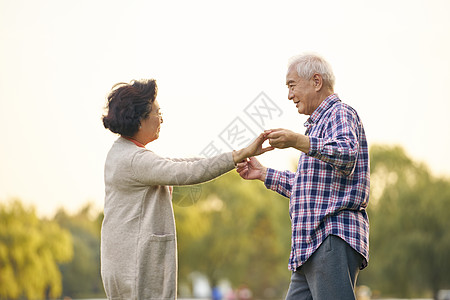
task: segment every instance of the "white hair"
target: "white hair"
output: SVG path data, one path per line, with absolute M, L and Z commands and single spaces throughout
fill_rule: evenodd
M 331 65 L 323 58 L 319 55 L 314 53 L 305 53 L 293 57 L 289 59 L 288 68 L 288 73 L 295 66 L 299 77 L 303 78 L 308 80 L 312 78 L 314 74 L 319 74 L 323 77 L 324 85 L 327 85 L 333 89 L 334 89 L 335 77 L 332 70 Z

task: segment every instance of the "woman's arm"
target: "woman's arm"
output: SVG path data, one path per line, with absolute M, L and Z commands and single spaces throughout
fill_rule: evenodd
M 203 159 L 202 157 L 194 157 L 190 158 L 166 158 L 168 159 L 175 162 L 184 162 L 182 161 L 192 162 L 197 161 Z
M 161 157 L 150 151 L 144 149 L 136 153 L 132 160 L 132 170 L 134 178 L 141 183 L 148 185 L 188 185 L 201 183 L 215 178 L 233 169 L 234 163 L 230 152 L 209 158 L 205 158 L 194 161 L 175 161 Z
M 233 169 L 237 163 L 249 157 L 262 154 L 273 149 L 272 147 L 263 148 L 262 145 L 266 138 L 264 134 L 260 134 L 248 147 L 239 150 L 222 154 L 209 158 L 204 158 L 191 160 L 169 159 L 161 157 L 154 153 L 145 149 L 140 150 L 134 155 L 131 165 L 134 178 L 139 182 L 150 185 L 188 185 L 201 183 L 215 178 Z

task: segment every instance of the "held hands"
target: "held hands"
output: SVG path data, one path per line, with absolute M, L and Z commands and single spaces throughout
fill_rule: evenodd
M 295 148 L 303 152 L 308 153 L 310 144 L 307 136 L 285 129 L 278 129 L 267 130 L 263 133 L 267 134 L 267 138 L 269 139 L 269 143 L 273 148 L 277 148 L 282 149 L 290 147 Z
M 274 147 L 269 147 L 263 148 L 263 143 L 268 139 L 267 135 L 268 134 L 264 132 L 259 135 L 250 145 L 245 148 L 247 157 L 256 156 L 260 155 L 266 152 L 270 151 L 274 149 Z
M 260 155 L 266 152 L 270 151 L 274 149 L 274 147 L 269 147 L 263 148 L 263 144 L 266 139 L 267 141 L 267 134 L 265 133 L 261 133 L 252 143 L 245 148 L 241 149 L 242 150 L 233 151 L 233 159 L 235 163 L 241 162 L 242 161 L 250 157 Z
M 277 148 L 282 149 L 292 147 L 308 154 L 310 145 L 309 137 L 289 130 L 288 129 L 277 129 L 267 130 L 261 134 L 247 147 L 237 151 L 233 151 L 233 158 L 237 167 L 237 171 L 243 179 L 250 180 L 257 179 L 264 181 L 266 176 L 267 168 L 262 165 L 257 159 L 253 157 L 259 155 Z M 263 148 L 262 145 L 268 138 L 270 147 Z

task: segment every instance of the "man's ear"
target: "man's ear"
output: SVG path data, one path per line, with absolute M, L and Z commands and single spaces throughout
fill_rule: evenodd
M 312 79 L 314 87 L 316 92 L 321 90 L 321 89 L 323 85 L 323 79 L 321 75 L 317 73 L 313 75 Z

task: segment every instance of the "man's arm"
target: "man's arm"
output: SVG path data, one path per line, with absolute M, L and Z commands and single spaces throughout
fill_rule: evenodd
M 286 129 L 276 129 L 265 131 L 268 135 L 270 145 L 273 147 L 282 149 L 291 147 L 296 149 L 305 153 L 309 153 L 310 143 L 309 137 Z
M 245 160 L 237 164 L 237 171 L 242 178 L 248 180 L 254 180 L 256 179 L 262 181 L 268 189 L 275 191 L 285 197 L 290 198 L 293 182 L 295 177 L 295 173 L 289 171 L 285 171 L 281 172 L 273 169 L 264 167 L 255 157 L 252 157 L 247 160 Z
M 322 138 L 307 136 L 284 129 L 275 129 L 266 131 L 271 146 L 275 148 L 286 148 L 291 147 L 299 150 L 305 153 L 309 156 L 316 158 L 331 165 L 345 176 L 351 175 L 354 169 L 359 149 L 359 137 L 360 131 L 359 120 L 356 114 L 350 109 L 344 109 L 335 113 L 330 117 L 329 121 L 331 125 L 325 133 L 326 137 Z
M 330 125 L 324 133 L 325 134 L 324 138 L 310 137 L 310 150 L 308 155 L 330 164 L 344 176 L 349 176 L 353 173 L 360 150 L 360 138 L 363 133 L 363 129 L 356 112 L 348 108 L 343 108 L 332 113 L 328 121 Z

